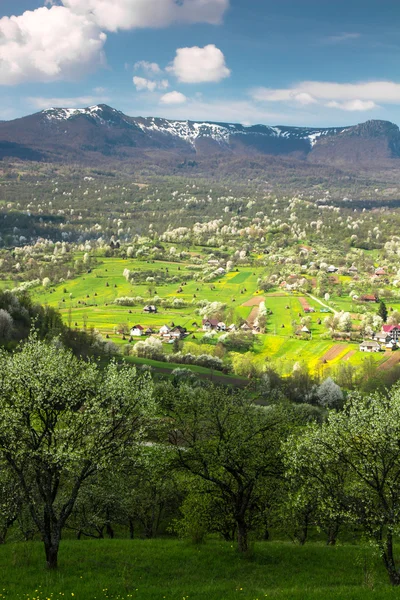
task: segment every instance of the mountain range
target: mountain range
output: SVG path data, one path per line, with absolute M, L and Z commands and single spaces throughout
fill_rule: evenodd
M 0 122 L 0 160 L 4 158 L 52 162 L 76 162 L 87 164 L 110 161 L 150 160 L 156 156 L 170 156 L 191 161 L 214 155 L 239 156 L 286 156 L 297 160 L 329 165 L 385 164 L 400 159 L 400 131 L 397 125 L 389 122 L 376 120 L 349 127 L 315 128 L 258 125 L 246 126 L 238 124 L 196 121 L 182 121 L 151 117 L 130 117 L 106 104 L 79 109 L 53 108 L 14 120 Z

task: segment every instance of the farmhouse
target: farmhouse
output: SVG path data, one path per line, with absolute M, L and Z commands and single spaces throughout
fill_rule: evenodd
M 246 322 L 241 326 L 241 330 L 244 331 L 248 332 L 251 331 L 251 328 L 247 322 Z
M 130 329 L 130 334 L 133 337 L 139 337 L 143 335 L 144 335 L 144 328 L 140 325 L 136 325 Z
M 217 319 L 203 319 L 202 323 L 203 329 L 203 331 L 207 331 L 205 332 L 211 331 L 217 329 L 219 322 L 219 320 Z
M 160 328 L 159 333 L 160 335 L 164 337 L 165 336 L 169 335 L 169 334 L 171 330 L 167 325 L 164 325 Z
M 374 339 L 378 342 L 385 345 L 392 339 L 390 335 L 386 332 L 378 332 L 373 335 L 373 339 Z
M 360 297 L 360 301 L 365 302 L 378 302 L 377 296 L 375 295 L 363 295 Z
M 157 307 L 153 305 L 148 305 L 144 307 L 143 312 L 147 313 L 151 313 L 153 314 L 157 313 Z
M 400 336 L 400 326 L 396 325 L 383 325 L 382 328 L 382 332 L 385 333 L 390 336 L 390 339 L 394 340 L 397 342 L 399 340 Z
M 146 336 L 150 336 L 150 335 L 154 334 L 154 330 L 152 328 L 148 328 L 147 330 L 146 328 L 145 334 Z
M 332 265 L 331 265 L 327 268 L 327 272 L 330 273 L 335 273 L 339 270 L 338 269 L 336 266 Z
M 176 339 L 180 340 L 181 339 L 185 336 L 187 329 L 180 326 L 176 326 L 171 330 L 169 334 L 169 338 L 173 340 Z
M 360 351 L 365 352 L 379 352 L 381 351 L 381 347 L 379 343 L 374 340 L 370 340 L 372 341 L 363 341 L 360 345 L 359 347 Z

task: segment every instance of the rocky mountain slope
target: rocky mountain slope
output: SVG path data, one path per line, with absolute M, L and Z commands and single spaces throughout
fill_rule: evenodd
M 328 164 L 377 163 L 400 157 L 400 131 L 396 125 L 385 121 L 372 121 L 352 127 L 334 128 L 311 128 L 257 125 L 248 127 L 238 124 L 168 120 L 160 118 L 130 117 L 105 104 L 82 109 L 53 108 L 26 117 L 6 122 L 0 122 L 0 158 L 15 158 L 30 160 L 81 162 L 90 164 L 107 156 L 109 160 L 146 160 L 157 155 L 169 154 L 194 160 L 201 157 L 217 154 L 222 155 L 248 156 L 257 155 L 288 156 L 296 159 Z

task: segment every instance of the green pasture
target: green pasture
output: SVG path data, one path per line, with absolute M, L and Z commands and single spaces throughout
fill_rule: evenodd
M 347 544 L 331 547 L 314 541 L 300 547 L 288 541 L 256 542 L 248 556 L 239 556 L 235 544 L 213 540 L 196 546 L 183 541 L 169 539 L 137 540 L 116 539 L 112 540 L 87 540 L 79 541 L 65 540 L 61 543 L 58 570 L 51 572 L 45 570 L 43 544 L 39 542 L 11 543 L 0 546 L 0 562 L 2 566 L 0 597 L 6 600 L 47 600 L 57 598 L 72 598 L 76 600 L 129 600 L 238 600 L 383 600 L 389 598 L 398 598 L 399 590 L 389 587 L 380 556 L 367 546 Z
M 289 373 L 297 362 L 307 363 L 311 370 L 321 372 L 343 359 L 360 366 L 366 355 L 359 352 L 357 345 L 342 343 L 341 351 L 325 358 L 331 348 L 338 347 L 336 341 L 320 339 L 326 332 L 324 321 L 328 314 L 320 312 L 323 308 L 319 303 L 308 296 L 278 290 L 265 294 L 256 288 L 258 279 L 264 273 L 262 268 L 244 267 L 207 283 L 190 281 L 183 285 L 183 279 L 191 263 L 177 263 L 166 261 L 150 261 L 110 257 L 100 259 L 92 264 L 91 271 L 48 289 L 39 287 L 32 291 L 33 299 L 42 304 L 47 304 L 60 310 L 65 322 L 73 327 L 95 329 L 122 348 L 128 343 L 117 331 L 122 325 L 130 327 L 140 324 L 146 329 L 151 327 L 156 333 L 163 324 L 185 326 L 192 334 L 201 328 L 201 318 L 196 313 L 196 302 L 202 299 L 226 303 L 229 310 L 228 325 L 238 317 L 248 320 L 255 307 L 243 305 L 253 297 L 264 297 L 266 306 L 272 313 L 267 317 L 267 334 L 259 337 L 254 352 L 254 359 L 261 367 L 270 361 L 284 373 Z M 152 284 L 144 283 L 132 285 L 123 276 L 124 268 L 133 271 L 168 271 L 168 275 L 179 277 L 178 284 Z M 181 298 L 190 304 L 186 308 L 176 309 L 159 307 L 157 314 L 143 314 L 143 307 L 156 293 L 162 298 Z M 333 297 L 327 304 L 352 313 L 358 312 L 360 306 L 348 297 Z M 295 330 L 301 327 L 300 322 L 303 317 L 310 317 L 311 340 L 304 340 L 295 336 L 292 323 L 297 322 Z M 115 298 L 125 296 L 143 296 L 143 305 L 131 307 L 114 305 Z M 300 301 L 302 297 L 316 312 L 306 315 Z M 373 356 L 373 361 L 382 362 L 387 358 L 381 353 Z M 400 303 L 393 303 L 393 309 L 400 308 Z M 169 353 L 170 347 L 165 345 L 165 350 Z

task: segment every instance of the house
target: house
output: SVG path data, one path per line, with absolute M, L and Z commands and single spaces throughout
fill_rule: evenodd
M 243 331 L 247 332 L 251 331 L 251 327 L 249 326 L 247 322 L 245 322 L 241 327 L 240 329 Z
M 362 352 L 379 352 L 381 351 L 381 347 L 379 343 L 374 340 L 370 340 L 372 341 L 364 341 L 360 344 L 359 349 Z
M 219 322 L 219 320 L 217 319 L 203 319 L 202 323 L 203 329 L 203 331 L 209 332 L 210 331 L 217 329 Z
M 169 335 L 169 334 L 171 330 L 167 325 L 165 325 L 161 327 L 159 331 L 160 336 L 164 337 Z
M 385 345 L 386 349 L 391 350 L 396 350 L 398 346 L 397 347 L 397 342 L 395 340 L 391 340 Z
M 151 335 L 155 332 L 154 331 L 152 328 L 148 328 L 147 330 L 146 328 L 145 335 L 147 336 Z
M 386 332 L 378 332 L 373 335 L 373 339 L 382 344 L 386 344 L 385 345 L 392 339 L 390 335 Z
M 147 313 L 151 313 L 153 314 L 157 313 L 157 307 L 153 305 L 148 305 L 144 307 L 143 312 Z
M 228 328 L 227 330 L 230 332 L 234 332 L 238 329 L 237 328 L 235 324 L 231 324 Z
M 378 302 L 377 296 L 375 295 L 363 295 L 360 297 L 360 301 L 365 302 Z
M 358 273 L 358 269 L 353 264 L 348 270 L 349 274 Z
M 381 276 L 386 274 L 384 269 L 380 267 L 375 270 L 375 275 L 377 276 Z
M 176 326 L 170 331 L 169 336 L 170 340 L 173 340 L 178 339 L 178 340 L 182 339 L 185 335 L 187 331 L 186 328 L 184 328 L 180 326 Z
M 397 342 L 399 340 L 400 336 L 400 326 L 396 325 L 383 325 L 382 328 L 382 332 L 388 334 L 392 340 L 396 341 Z
M 130 334 L 133 337 L 139 337 L 143 335 L 144 335 L 144 328 L 140 325 L 136 325 L 130 329 Z
M 219 322 L 217 325 L 217 330 L 218 332 L 225 331 L 226 331 L 226 324 L 223 322 Z
M 330 273 L 336 273 L 338 270 L 338 268 L 333 265 L 331 265 L 327 268 L 327 272 Z

